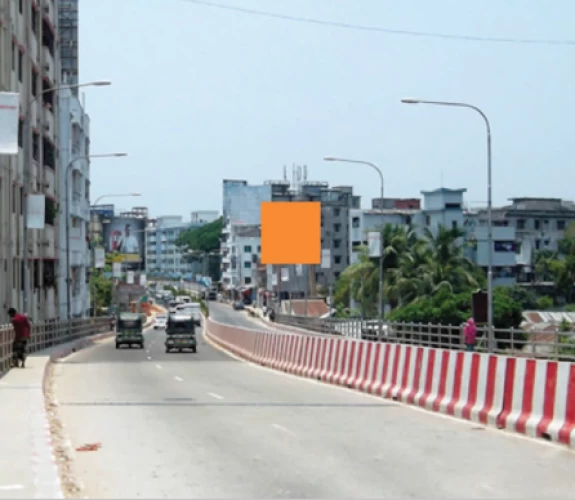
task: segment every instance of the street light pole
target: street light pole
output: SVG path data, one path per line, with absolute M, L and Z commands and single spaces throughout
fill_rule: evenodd
M 29 258 L 28 253 L 28 199 L 30 187 L 29 185 L 30 181 L 29 179 L 33 153 L 32 152 L 32 138 L 31 113 L 32 105 L 46 94 L 68 89 L 74 89 L 91 86 L 107 86 L 111 85 L 111 81 L 96 81 L 72 85 L 65 85 L 57 86 L 42 90 L 38 94 L 28 101 L 24 116 L 23 159 L 23 226 L 23 277 L 24 281 L 23 294 L 23 312 L 27 315 L 29 307 L 30 279 L 28 265 Z
M 384 301 L 384 250 L 383 231 L 380 232 L 380 250 L 379 273 L 379 298 L 378 302 L 379 335 L 381 339 L 383 336 L 383 323 Z M 359 164 L 368 166 L 374 169 L 378 174 L 380 181 L 380 197 L 382 201 L 381 208 L 382 222 L 384 213 L 383 209 L 384 185 L 384 178 L 381 169 L 371 162 L 334 157 L 324 157 L 324 161 L 329 161 Z
M 494 348 L 495 338 L 493 324 L 493 237 L 492 210 L 492 160 L 491 127 L 490 122 L 486 114 L 477 106 L 466 103 L 443 101 L 433 101 L 410 98 L 405 98 L 400 101 L 407 104 L 424 104 L 440 106 L 455 107 L 471 109 L 480 115 L 484 121 L 486 127 L 487 149 L 487 220 L 488 225 L 487 232 L 488 254 L 487 286 L 488 288 L 488 339 L 490 353 Z
M 70 232 L 69 228 L 70 224 L 70 195 L 69 180 L 72 168 L 77 161 L 86 160 L 93 158 L 122 157 L 128 155 L 125 153 L 114 153 L 112 154 L 101 154 L 87 155 L 75 158 L 70 161 L 65 171 L 66 208 L 66 276 L 67 300 L 67 319 L 71 319 L 71 297 L 70 254 Z

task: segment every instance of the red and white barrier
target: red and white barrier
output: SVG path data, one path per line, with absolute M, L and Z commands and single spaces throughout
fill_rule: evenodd
M 509 358 L 507 366 L 506 381 L 506 392 L 509 396 L 505 402 L 504 408 L 498 420 L 499 427 L 533 437 L 545 438 L 575 447 L 575 366 L 571 363 L 540 360 Z
M 533 437 L 541 437 L 575 447 L 575 365 L 570 363 L 511 358 L 504 356 L 395 344 L 377 343 L 355 339 L 284 332 L 280 333 L 260 332 L 228 326 L 209 320 L 208 325 L 208 336 L 227 349 L 244 358 L 274 369 L 343 386 L 467 420 L 506 429 Z

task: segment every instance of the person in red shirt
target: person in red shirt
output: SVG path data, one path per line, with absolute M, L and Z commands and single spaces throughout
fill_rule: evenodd
M 13 345 L 13 358 L 16 368 L 21 360 L 21 367 L 25 368 L 26 352 L 27 344 L 30 338 L 30 333 L 31 329 L 29 320 L 25 315 L 17 313 L 16 309 L 10 307 L 8 314 L 11 320 L 15 333 Z

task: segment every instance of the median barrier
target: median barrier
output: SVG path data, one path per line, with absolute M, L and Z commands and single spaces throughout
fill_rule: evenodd
M 273 369 L 296 375 L 350 388 L 443 414 L 575 447 L 575 365 L 566 362 L 535 360 L 492 354 L 377 342 L 323 335 L 303 335 L 295 333 L 248 330 L 208 320 L 206 334 L 216 343 L 245 359 Z

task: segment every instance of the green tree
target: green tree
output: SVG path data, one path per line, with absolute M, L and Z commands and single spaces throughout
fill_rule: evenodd
M 223 217 L 220 218 L 203 226 L 182 232 L 176 241 L 176 245 L 187 250 L 202 252 L 213 252 L 219 250 L 222 231 L 224 226 Z

